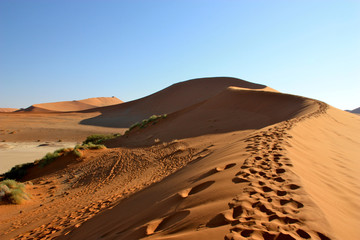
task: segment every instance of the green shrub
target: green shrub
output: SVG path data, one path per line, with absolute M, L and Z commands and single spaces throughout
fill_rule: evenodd
M 82 153 L 78 150 L 81 149 L 79 150 L 94 149 L 103 149 L 107 147 L 104 145 L 99 144 L 95 144 L 91 142 L 88 142 L 90 143 L 80 145 L 76 145 L 73 150 L 72 150 L 75 155 L 79 157 L 83 156 L 82 155 Z
M 132 130 L 138 127 L 139 128 L 145 128 L 151 124 L 151 125 L 156 124 L 159 120 L 167 117 L 167 114 L 162 114 L 164 115 L 153 115 L 147 119 L 145 119 L 140 122 L 138 122 L 130 126 L 129 130 L 125 133 L 127 133 Z
M 27 173 L 27 170 L 31 167 L 35 166 L 44 167 L 56 160 L 59 157 L 65 155 L 70 152 L 72 152 L 78 157 L 82 157 L 82 153 L 78 150 L 93 149 L 100 149 L 107 148 L 103 145 L 97 144 L 90 142 L 89 143 L 80 145 L 77 145 L 73 148 L 62 148 L 57 150 L 52 153 L 47 153 L 44 157 L 39 160 L 37 160 L 32 163 L 28 163 L 17 165 L 11 168 L 11 170 L 3 174 L 4 179 L 12 179 L 19 180 L 23 178 Z
M 27 172 L 27 169 L 34 166 L 36 164 L 32 163 L 27 163 L 23 164 L 17 165 L 13 167 L 12 167 L 10 171 L 7 172 L 3 175 L 5 179 L 14 179 L 19 180 L 25 176 Z
M 11 203 L 20 204 L 25 200 L 29 200 L 30 196 L 25 192 L 25 185 L 22 183 L 17 182 L 14 180 L 6 179 L 8 180 L 1 181 L 0 184 L 0 201 L 4 201 L 3 200 L 7 201 Z
M 77 157 L 81 157 L 82 155 L 83 154 L 79 151 L 77 150 L 79 149 L 75 149 L 74 147 L 73 152 Z
M 110 134 L 106 135 L 102 134 L 95 134 L 87 137 L 83 144 L 93 143 L 94 144 L 100 144 L 104 142 L 106 140 L 115 138 L 121 136 L 121 134 Z
M 44 167 L 52 162 L 60 156 L 60 153 L 56 151 L 52 153 L 47 153 L 41 160 L 40 158 L 39 165 L 40 167 Z

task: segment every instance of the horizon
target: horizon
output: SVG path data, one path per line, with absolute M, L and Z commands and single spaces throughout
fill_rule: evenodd
M 179 82 L 198 78 L 224 76 L 233 77 L 268 86 L 281 92 L 317 99 L 344 110 L 351 110 L 360 107 L 360 98 L 358 94 L 360 87 L 360 33 L 356 30 L 360 24 L 360 2 L 352 1 L 181 1 L 95 1 L 5 1 L 0 1 L 0 108 L 25 108 L 40 103 L 77 100 L 96 97 L 116 97 L 125 102 L 139 99 Z

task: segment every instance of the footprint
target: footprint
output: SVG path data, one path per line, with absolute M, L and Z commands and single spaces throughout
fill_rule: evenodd
M 188 196 L 192 188 L 187 188 L 189 189 L 185 189 L 178 192 L 178 195 L 183 198 L 189 197 Z
M 244 230 L 241 232 L 241 236 L 242 236 L 247 238 L 251 236 L 251 234 L 255 231 L 253 230 Z
M 223 213 L 220 213 L 217 215 L 209 221 L 206 225 L 206 227 L 210 228 L 214 228 L 222 226 L 229 224 L 229 222 L 225 217 Z
M 276 173 L 280 174 L 285 172 L 285 169 L 279 168 L 280 169 L 276 169 Z
M 299 220 L 288 217 L 284 217 L 286 218 L 283 218 L 284 223 L 288 224 L 292 224 L 300 222 L 299 221 Z
M 282 205 L 283 207 L 283 205 L 291 203 L 293 205 L 294 205 L 295 208 L 303 208 L 304 206 L 303 204 L 299 202 L 292 199 L 288 200 L 281 199 L 280 201 L 280 205 Z
M 265 192 L 269 192 L 274 191 L 269 187 L 265 186 L 261 188 L 263 189 L 262 190 Z
M 243 171 L 241 171 L 235 174 L 235 176 L 243 175 L 241 176 L 246 177 L 250 176 L 250 174 Z
M 299 229 L 296 231 L 299 236 L 305 239 L 310 239 L 311 237 L 307 232 L 301 229 Z
M 244 178 L 238 177 L 236 177 L 232 179 L 233 182 L 237 184 L 238 183 L 250 182 L 250 181 Z
M 182 190 L 178 192 L 178 195 L 183 198 L 186 198 L 191 195 L 195 194 L 204 190 L 212 185 L 216 181 L 209 181 L 202 183 L 192 188 L 189 188 Z
M 206 182 L 205 182 L 194 187 L 193 187 L 189 193 L 189 195 L 192 195 L 202 191 L 206 189 L 211 186 L 211 185 L 215 183 L 215 181 L 208 181 Z
M 280 233 L 276 239 L 277 240 L 297 240 L 295 238 L 290 235 L 284 233 Z
M 317 233 L 321 240 L 330 240 L 330 238 L 319 232 L 317 232 Z
M 295 190 L 301 187 L 295 184 L 291 184 L 287 186 L 292 190 Z
M 281 191 L 279 190 L 276 192 L 278 196 L 285 196 L 287 193 L 287 191 Z
M 268 232 L 263 232 L 262 235 L 263 235 L 263 239 L 268 240 L 274 240 L 276 236 L 275 234 L 271 234 Z
M 155 228 L 154 232 L 157 232 L 168 228 L 187 217 L 190 213 L 190 211 L 189 210 L 185 210 L 183 211 L 177 212 L 169 216 L 168 216 L 159 222 L 158 226 Z M 152 229 L 147 229 L 147 233 L 152 231 L 148 231 Z
M 251 168 L 250 171 L 250 173 L 255 174 L 258 172 L 256 170 Z
M 237 206 L 233 208 L 233 218 L 235 219 L 241 216 L 243 212 L 243 207 L 241 206 Z
M 279 182 L 285 182 L 285 180 L 283 178 L 279 177 L 273 179 L 276 181 Z

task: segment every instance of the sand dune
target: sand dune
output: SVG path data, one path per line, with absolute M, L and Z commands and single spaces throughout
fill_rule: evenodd
M 157 124 L 151 127 L 129 135 L 127 138 L 120 138 L 108 144 L 111 146 L 117 146 L 147 144 L 153 144 L 155 139 L 166 142 L 178 139 L 201 136 L 209 134 L 216 134 L 235 131 L 259 129 L 266 126 L 295 117 L 299 114 L 303 114 L 317 107 L 316 103 L 311 100 L 296 96 L 273 92 L 246 90 L 236 87 L 229 87 L 221 92 L 217 95 L 199 103 L 169 115 L 165 121 L 161 124 Z
M 99 97 L 97 98 L 90 98 L 82 100 L 67 101 L 48 103 L 35 104 L 23 110 L 19 110 L 22 112 L 63 112 L 78 111 L 90 109 L 100 107 L 119 104 L 123 102 L 122 101 L 115 97 Z
M 360 107 L 355 109 L 354 109 L 351 111 L 349 112 L 354 113 L 360 114 Z
M 256 84 L 239 79 L 227 77 L 218 77 L 214 78 L 203 78 L 190 80 L 178 83 L 146 97 L 119 105 L 107 107 L 94 110 L 102 112 L 101 115 L 91 119 L 87 119 L 81 122 L 81 124 L 111 127 L 129 127 L 131 124 L 149 117 L 154 114 L 168 114 L 185 108 L 201 102 L 220 93 L 228 87 L 233 86 L 245 89 L 261 90 L 268 91 L 275 91 L 275 90 L 264 85 Z
M 18 110 L 20 109 L 14 108 L 0 108 L 0 112 L 13 112 Z
M 360 146 L 360 117 L 340 110 L 319 101 L 273 91 L 254 85 L 231 87 L 215 78 L 207 81 L 203 79 L 180 83 L 145 98 L 115 106 L 97 109 L 98 112 L 84 111 L 75 114 L 87 114 L 96 125 L 111 125 L 113 121 L 122 121 L 121 126 L 129 123 L 123 118 L 135 119 L 148 114 L 150 110 L 157 111 L 150 114 L 169 113 L 167 118 L 145 128 L 132 130 L 127 135 L 105 142 L 109 148 L 100 150 L 85 150 L 81 158 L 69 157 L 27 176 L 34 184 L 27 187 L 34 199 L 20 206 L 0 205 L 0 239 L 44 239 L 49 238 L 66 239 L 266 239 L 290 240 L 310 239 L 320 240 L 333 239 L 357 239 L 359 235 L 360 169 L 357 150 Z M 246 83 L 235 79 L 228 79 L 230 84 L 233 80 L 240 85 Z M 199 86 L 191 92 L 187 86 Z M 202 96 L 196 99 L 196 92 Z

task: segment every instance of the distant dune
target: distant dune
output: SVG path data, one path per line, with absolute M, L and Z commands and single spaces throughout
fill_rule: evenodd
M 20 112 L 61 112 L 80 111 L 94 108 L 106 106 L 119 104 L 123 102 L 122 101 L 115 97 L 98 97 L 96 98 L 90 98 L 82 100 L 66 101 L 49 103 L 35 104 L 23 110 L 18 111 Z
M 91 110 L 87 111 L 100 111 L 101 115 L 95 118 L 82 121 L 81 124 L 111 127 L 128 127 L 132 124 L 145 118 L 147 118 L 154 114 L 166 114 L 174 112 L 204 101 L 218 94 L 230 86 L 246 89 L 277 92 L 277 91 L 264 85 L 248 82 L 240 79 L 227 77 L 215 77 L 213 78 L 204 78 L 189 80 L 175 84 L 151 95 L 134 101 L 128 102 L 118 105 Z
M 18 110 L 20 109 L 14 108 L 0 108 L 0 112 L 13 112 Z
M 349 112 L 354 113 L 360 114 L 360 107 L 355 109 Z
M 81 157 L 71 153 L 63 155 L 45 167 L 32 166 L 23 179 L 33 182 L 26 187 L 33 198 L 22 205 L 12 206 L 8 204 L 0 205 L 0 239 L 94 239 L 213 240 L 217 239 L 232 240 L 300 240 L 357 239 L 360 234 L 360 164 L 359 160 L 360 138 L 360 117 L 332 107 L 321 101 L 278 92 L 268 87 L 232 78 L 206 78 L 181 82 L 151 95 L 128 103 L 69 113 L 3 113 L 1 122 L 22 118 L 23 124 L 32 121 L 27 127 L 37 126 L 37 133 L 45 122 L 49 132 L 53 124 L 58 126 L 57 134 L 61 134 L 61 127 L 69 135 L 78 133 L 80 129 L 120 129 L 154 114 L 168 113 L 167 117 L 159 119 L 144 126 L 134 128 L 123 135 L 103 142 L 108 148 L 92 150 L 79 150 Z M 5 133 L 10 136 L 27 131 L 25 127 L 18 133 Z M 34 118 L 42 124 L 36 126 Z M 48 121 L 40 120 L 40 116 Z

